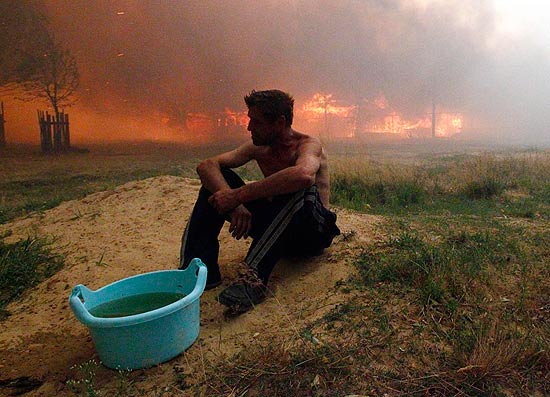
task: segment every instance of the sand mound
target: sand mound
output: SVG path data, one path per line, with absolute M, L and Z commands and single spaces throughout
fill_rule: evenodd
M 81 200 L 69 201 L 51 210 L 0 226 L 0 233 L 11 230 L 10 240 L 25 238 L 30 235 L 52 236 L 56 239 L 55 247 L 66 256 L 66 267 L 7 308 L 12 315 L 0 323 L 0 381 L 25 377 L 35 378 L 44 384 L 28 395 L 68 395 L 64 382 L 74 376 L 74 366 L 95 357 L 93 344 L 86 328 L 75 319 L 67 303 L 71 288 L 78 283 L 95 289 L 122 278 L 149 271 L 176 268 L 179 260 L 180 239 L 200 186 L 197 180 L 168 176 L 163 176 L 125 184 L 112 191 L 92 194 Z M 169 363 L 147 371 L 151 375 L 141 382 L 154 384 L 165 373 L 170 373 L 174 362 L 186 363 L 197 349 L 225 354 L 237 351 L 255 338 L 268 338 L 271 332 L 292 332 L 304 322 L 322 315 L 343 298 L 333 291 L 335 282 L 346 277 L 352 269 L 350 261 L 360 248 L 361 244 L 378 236 L 377 226 L 382 222 L 381 218 L 335 208 L 339 218 L 338 224 L 344 233 L 322 256 L 306 261 L 284 260 L 277 266 L 270 283 L 274 296 L 248 313 L 232 319 L 224 318 L 224 308 L 214 300 L 221 288 L 205 292 L 201 300 L 201 331 L 199 340 L 184 354 Z M 220 260 L 225 285 L 230 283 L 237 265 L 244 257 L 250 242 L 246 240 L 236 241 L 228 234 L 227 225 L 220 238 L 221 249 Z M 0 382 L 0 396 L 4 388 Z

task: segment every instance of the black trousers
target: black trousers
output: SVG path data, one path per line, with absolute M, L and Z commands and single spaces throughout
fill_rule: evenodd
M 316 255 L 331 244 L 333 238 L 341 232 L 336 225 L 336 214 L 325 208 L 321 201 L 315 184 L 311 188 L 286 195 L 275 196 L 272 200 L 262 199 L 244 204 L 252 215 L 252 227 L 249 233 L 253 240 L 245 260 L 263 282 L 267 282 L 274 267 L 280 258 L 286 255 L 301 255 L 305 256 Z M 225 221 L 230 219 L 225 215 L 219 214 L 208 202 L 211 193 L 202 186 L 188 223 L 183 234 L 180 255 L 180 269 L 186 268 L 192 259 L 198 257 L 205 263 L 208 269 L 208 283 L 220 280 L 221 276 L 218 262 L 219 248 L 218 236 Z M 243 180 L 232 170 L 224 168 L 222 174 L 231 188 L 237 188 L 244 185 Z

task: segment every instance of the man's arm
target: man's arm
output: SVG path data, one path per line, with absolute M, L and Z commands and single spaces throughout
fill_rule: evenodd
M 273 174 L 259 181 L 249 183 L 239 188 L 230 190 L 224 189 L 219 191 L 211 196 L 210 203 L 221 213 L 230 211 L 241 204 L 261 198 L 295 192 L 309 187 L 315 183 L 316 174 L 319 169 L 321 160 L 322 150 L 320 143 L 316 140 L 311 140 L 303 144 L 298 153 L 298 157 L 295 165 L 284 169 Z
M 253 182 L 236 189 L 239 202 L 244 203 L 261 198 L 290 193 L 311 187 L 315 182 L 317 171 L 319 170 L 321 158 L 321 144 L 315 141 L 311 141 L 303 145 L 299 152 L 295 165 L 284 169 L 256 182 Z
M 220 190 L 225 190 L 230 189 L 221 172 L 221 167 L 235 168 L 245 164 L 252 159 L 254 146 L 249 143 L 245 143 L 236 149 L 202 161 L 197 167 L 197 172 L 201 180 L 202 185 L 210 192 L 214 193 Z
M 253 158 L 254 152 L 254 146 L 247 142 L 236 149 L 202 161 L 197 167 L 197 172 L 201 180 L 203 187 L 213 193 L 209 200 L 210 204 L 220 213 L 229 213 L 231 220 L 229 231 L 237 240 L 243 237 L 246 238 L 251 228 L 251 213 L 240 203 L 229 208 L 220 208 L 211 200 L 217 192 L 232 191 L 221 172 L 222 167 L 234 168 L 245 164 Z

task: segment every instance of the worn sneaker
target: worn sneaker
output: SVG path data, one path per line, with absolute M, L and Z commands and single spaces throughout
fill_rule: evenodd
M 229 308 L 234 313 L 238 314 L 243 313 L 251 309 L 256 305 L 264 301 L 267 296 L 267 288 L 261 283 L 256 283 L 242 282 L 242 281 L 231 285 L 224 289 L 218 296 L 218 301 Z
M 215 288 L 220 285 L 221 285 L 222 281 L 221 279 L 214 280 L 210 281 L 207 279 L 207 282 L 205 286 L 205 291 L 208 290 Z
M 207 279 L 204 291 L 212 289 L 218 286 L 222 283 L 222 279 L 221 274 L 219 268 L 219 266 L 218 266 L 214 268 L 209 268 L 207 274 Z M 184 266 L 180 264 L 179 270 L 185 270 L 187 269 L 189 265 Z

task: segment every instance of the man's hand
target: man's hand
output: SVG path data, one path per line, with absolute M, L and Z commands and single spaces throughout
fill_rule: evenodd
M 214 208 L 218 213 L 222 214 L 229 213 L 241 204 L 238 200 L 236 190 L 232 189 L 223 189 L 217 191 L 209 197 L 208 201 Z
M 251 228 L 252 224 L 252 215 L 245 206 L 241 204 L 234 209 L 230 214 L 231 220 L 231 224 L 229 230 L 233 237 L 238 240 L 241 238 L 247 238 Z

